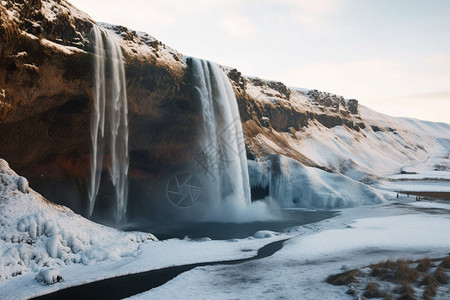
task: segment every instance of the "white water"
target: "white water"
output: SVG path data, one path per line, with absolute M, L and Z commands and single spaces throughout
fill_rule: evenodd
M 91 171 L 88 191 L 89 199 L 89 216 L 92 215 L 99 189 L 103 160 L 105 139 L 108 139 L 111 159 L 109 167 L 110 178 L 115 192 L 116 209 L 115 216 L 116 224 L 124 221 L 126 213 L 128 190 L 128 178 L 127 180 L 129 162 L 128 153 L 128 142 L 127 97 L 123 56 L 119 45 L 111 33 L 94 26 L 93 31 L 95 43 L 94 84 L 94 107 L 91 124 L 91 138 L 93 148 L 91 158 Z M 106 61 L 108 65 L 108 79 L 106 75 Z
M 194 58 L 190 58 L 194 84 L 201 100 L 204 125 L 204 135 L 201 141 L 201 148 L 205 158 L 202 162 L 202 166 L 211 179 L 206 188 L 210 203 L 214 207 L 222 207 L 217 203 L 225 203 L 228 208 L 231 204 L 236 209 L 247 207 L 251 201 L 249 180 L 244 140 L 237 102 L 228 78 L 222 70 L 215 64 L 207 61 Z

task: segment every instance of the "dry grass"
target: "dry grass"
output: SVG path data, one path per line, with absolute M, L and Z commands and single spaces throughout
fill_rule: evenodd
M 417 271 L 421 272 L 422 273 L 428 272 L 431 267 L 432 267 L 432 263 L 431 259 L 427 258 L 420 260 L 418 262 L 417 268 L 416 266 Z
M 433 299 L 437 294 L 438 288 L 449 283 L 448 277 L 446 273 L 450 266 L 450 256 L 442 259 L 435 259 L 425 258 L 417 261 L 407 260 L 387 261 L 367 266 L 371 269 L 371 273 L 367 276 L 375 277 L 378 279 L 368 282 L 363 291 L 359 288 L 364 298 L 404 299 L 405 300 L 415 299 L 414 285 L 424 288 L 422 296 L 424 300 Z M 327 282 L 336 285 L 348 285 L 359 281 L 361 277 L 368 277 L 356 269 L 328 277 Z M 390 289 L 385 290 L 381 290 L 378 280 L 391 282 L 395 284 L 395 288 L 392 291 L 392 296 Z M 436 264 L 440 264 L 433 273 L 429 273 Z M 358 290 L 352 287 L 358 295 Z M 416 264 L 415 268 L 410 266 Z
M 439 266 L 447 269 L 450 269 L 450 256 L 447 256 L 447 257 L 443 259 Z
M 439 288 L 439 283 L 431 276 L 432 275 L 426 274 L 423 279 L 421 283 L 421 285 L 425 285 L 426 286 L 423 294 L 423 298 L 427 300 L 428 299 L 433 299 L 433 298 L 436 294 L 438 286 Z
M 365 291 L 363 295 L 366 298 L 378 298 L 385 297 L 386 295 L 386 293 L 380 290 L 380 285 L 374 282 L 369 282 L 366 286 Z
M 347 285 L 351 283 L 353 283 L 357 281 L 356 276 L 359 276 L 360 274 L 359 270 L 351 270 L 346 272 L 339 274 L 329 276 L 326 281 L 327 283 L 339 286 L 343 285 Z
M 420 276 L 420 272 L 414 268 L 410 268 L 408 262 L 399 259 L 397 267 L 394 274 L 393 275 L 392 280 L 397 283 L 416 283 Z
M 374 277 L 378 277 L 384 280 L 385 278 L 389 276 L 397 265 L 396 262 L 395 262 L 391 260 L 387 260 L 387 261 L 376 264 L 372 264 L 368 266 L 368 267 L 372 269 L 370 276 Z
M 397 264 L 396 262 L 389 259 L 384 262 L 383 262 L 376 264 L 372 264 L 367 267 L 371 268 L 375 267 L 389 269 L 393 269 L 395 268 Z
M 438 282 L 441 284 L 446 284 L 448 283 L 448 279 L 446 274 L 444 268 L 439 266 L 433 275 L 433 278 Z
M 414 292 L 414 290 L 409 284 L 405 283 L 401 283 L 403 284 L 395 289 L 394 288 L 394 292 L 400 295 L 398 298 L 398 299 L 405 300 L 411 300 L 415 299 Z

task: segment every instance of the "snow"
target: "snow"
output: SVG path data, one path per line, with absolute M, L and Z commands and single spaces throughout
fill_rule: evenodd
M 450 180 L 450 172 L 448 171 L 424 171 L 419 173 L 413 174 L 394 174 L 386 177 L 393 180 L 446 180 Z
M 402 181 L 386 182 L 382 182 L 379 186 L 380 188 L 389 190 L 393 191 L 406 192 L 410 191 L 411 192 L 450 192 L 450 185 L 448 181 L 442 181 L 424 180 L 420 181 L 416 180 L 400 180 Z
M 75 53 L 84 53 L 85 51 L 76 47 L 70 46 L 65 46 L 54 42 L 43 38 L 44 39 L 40 39 L 40 43 L 44 46 L 52 49 L 55 51 L 61 52 L 68 55 L 71 55 Z
M 419 202 L 412 202 L 407 204 L 409 205 L 420 208 L 426 208 L 439 209 L 450 210 L 450 204 L 446 203 L 437 202 L 421 201 Z
M 269 188 L 269 195 L 283 207 L 322 208 L 349 207 L 357 205 L 379 203 L 387 197 L 391 197 L 393 191 L 403 191 L 450 192 L 450 124 L 435 123 L 411 119 L 395 118 L 378 113 L 359 104 L 358 108 L 360 116 L 351 114 L 348 118 L 356 124 L 363 122 L 366 127 L 357 131 L 346 126 L 335 126 L 329 129 L 313 119 L 309 120 L 309 125 L 295 132 L 278 132 L 273 129 L 266 129 L 251 139 L 251 143 L 256 144 L 259 152 L 269 154 L 255 162 L 249 161 L 250 182 L 253 187 Z M 305 113 L 312 111 L 318 114 L 334 114 L 329 108 L 314 104 L 301 89 L 291 89 L 289 106 Z M 247 83 L 246 91 L 262 105 L 273 105 L 270 95 L 278 92 L 265 85 L 252 85 L 250 78 Z M 271 156 L 278 156 L 279 162 L 275 168 Z M 323 168 L 310 168 L 303 165 L 315 165 Z
M 343 175 L 335 173 L 329 173 L 318 168 L 306 167 L 294 160 L 280 155 L 271 155 L 267 161 L 249 161 L 249 173 L 251 186 L 264 187 L 269 187 L 270 197 L 277 200 L 282 207 L 287 208 L 293 207 L 312 208 L 333 208 L 350 207 L 358 205 L 380 203 L 384 201 L 384 196 L 373 188 Z
M 297 299 L 300 294 L 302 299 L 354 299 L 346 293 L 348 286 L 333 286 L 324 281 L 329 275 L 339 273 L 347 269 L 359 268 L 388 259 L 407 258 L 440 257 L 447 255 L 450 244 L 450 234 L 448 230 L 450 223 L 450 216 L 446 214 L 432 215 L 387 203 L 382 205 L 344 209 L 341 215 L 333 219 L 323 221 L 317 224 L 307 225 L 297 229 L 298 235 L 285 243 L 283 248 L 270 257 L 237 265 L 199 267 L 180 275 L 164 285 L 133 297 L 130 299 L 169 299 L 182 295 L 186 299 L 261 299 L 272 299 L 276 298 Z
M 218 241 L 206 238 L 194 240 L 186 239 L 174 239 L 156 242 L 144 242 L 151 236 L 143 233 L 126 233 L 89 222 L 66 208 L 49 203 L 31 189 L 25 194 L 17 190 L 19 176 L 10 170 L 6 162 L 0 159 L 0 250 L 0 271 L 3 277 L 0 283 L 0 299 L 28 298 L 48 293 L 63 288 L 112 277 L 185 264 L 247 258 L 254 256 L 259 248 L 274 241 L 290 238 L 282 249 L 270 257 L 237 265 L 222 265 L 201 267 L 182 274 L 162 286 L 135 297 L 139 299 L 158 298 L 175 298 L 178 294 L 188 299 L 228 298 L 296 298 L 299 294 L 304 299 L 331 298 L 349 298 L 344 287 L 336 287 L 323 282 L 328 275 L 340 272 L 345 264 L 345 269 L 357 268 L 389 258 L 420 258 L 425 256 L 436 257 L 446 254 L 450 245 L 450 218 L 448 214 L 427 213 L 427 207 L 446 212 L 450 209 L 450 204 L 434 202 L 409 202 L 404 196 L 399 199 L 401 206 L 386 201 L 381 204 L 343 209 L 339 216 L 317 223 L 292 228 L 284 233 L 262 230 L 245 239 Z M 321 182 L 325 175 L 319 174 L 318 179 L 313 176 L 317 169 L 291 166 L 291 161 L 281 157 L 285 165 L 293 168 L 294 178 L 304 173 L 318 182 L 342 193 L 347 184 L 333 186 L 334 178 Z M 263 169 L 272 162 L 265 162 L 258 165 Z M 259 173 L 260 179 L 265 174 Z
M 25 193 L 29 193 L 29 184 L 27 179 L 21 176 L 20 176 L 17 183 L 18 189 L 20 192 Z
M 91 222 L 73 213 L 70 209 L 52 204 L 28 187 L 28 181 L 11 170 L 6 161 L 0 159 L 0 281 L 28 273 L 37 273 L 47 267 L 61 267 L 79 263 L 87 265 L 106 260 L 119 260 L 124 257 L 137 255 L 139 248 L 144 242 L 157 239 L 152 235 L 147 233 L 133 232 L 126 233 Z
M 257 239 L 262 239 L 274 237 L 278 235 L 279 235 L 279 233 L 267 230 L 261 230 L 257 232 L 252 236 Z
M 36 281 L 37 281 L 46 285 L 50 285 L 54 284 L 63 280 L 63 276 L 61 275 L 60 270 L 53 268 L 44 268 L 46 269 L 42 269 L 35 277 Z
M 22 299 L 44 294 L 63 288 L 112 277 L 173 266 L 201 262 L 247 258 L 254 256 L 259 248 L 274 241 L 286 238 L 286 234 L 263 231 L 246 239 L 218 241 L 206 238 L 194 240 L 186 239 L 182 240 L 174 239 L 157 242 L 155 237 L 149 233 L 133 232 L 124 232 L 94 223 L 75 214 L 68 208 L 52 204 L 30 188 L 28 195 L 18 191 L 19 176 L 10 169 L 6 161 L 0 160 L 0 299 Z

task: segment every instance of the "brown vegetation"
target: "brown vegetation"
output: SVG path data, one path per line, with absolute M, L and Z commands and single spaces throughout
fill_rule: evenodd
M 392 278 L 394 282 L 399 283 L 405 284 L 406 283 L 414 283 L 419 279 L 420 275 L 419 271 L 413 268 L 410 268 L 408 263 L 407 262 L 403 260 L 399 260 L 397 263 L 397 267 L 394 274 Z
M 367 298 L 378 298 L 385 297 L 386 295 L 386 293 L 380 290 L 380 285 L 374 282 L 369 282 L 366 286 L 363 296 Z
M 422 273 L 426 272 L 431 268 L 432 264 L 432 263 L 431 259 L 427 258 L 426 258 L 419 261 L 418 260 L 418 264 L 416 268 L 417 270 L 418 271 Z
M 444 258 L 439 266 L 447 269 L 450 269 L 450 256 L 449 256 L 445 258 Z
M 360 274 L 359 270 L 351 270 L 346 272 L 339 274 L 329 276 L 326 281 L 330 284 L 341 286 L 339 285 L 347 285 L 349 284 L 357 281 L 356 276 L 360 275 Z
M 433 278 L 438 282 L 441 284 L 446 284 L 448 283 L 448 279 L 446 274 L 444 268 L 440 267 L 439 266 L 433 275 Z
M 402 285 L 395 289 L 394 288 L 394 292 L 400 295 L 398 298 L 398 299 L 403 300 L 413 300 L 415 299 L 414 294 L 414 290 L 410 285 L 406 283 L 402 283 Z
M 367 275 L 357 269 L 334 275 L 328 277 L 327 282 L 336 285 L 347 285 L 351 284 L 351 290 L 353 295 L 357 295 L 361 292 L 365 298 L 404 299 L 415 299 L 415 293 L 414 286 L 423 288 L 422 299 L 433 299 L 437 294 L 439 286 L 448 284 L 448 279 L 447 270 L 450 264 L 450 256 L 447 257 L 434 259 L 426 258 L 417 261 L 407 260 L 388 260 L 376 264 L 372 264 L 363 268 L 370 268 L 371 272 Z M 388 289 L 384 290 L 380 289 L 380 282 L 386 281 L 396 284 L 392 290 Z M 371 277 L 371 279 L 365 286 L 363 291 L 360 283 L 363 278 L 370 279 L 366 277 Z M 434 264 L 439 265 L 435 270 Z M 416 264 L 415 267 L 410 266 Z
M 421 283 L 421 285 L 425 285 L 425 290 L 423 294 L 423 298 L 426 299 L 432 299 L 436 294 L 438 286 L 439 288 L 439 284 L 434 278 L 434 277 L 428 274 L 426 274 L 423 279 Z

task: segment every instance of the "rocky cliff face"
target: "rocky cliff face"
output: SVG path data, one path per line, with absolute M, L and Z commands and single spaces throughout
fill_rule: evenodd
M 51 199 L 62 190 L 68 189 L 83 198 L 85 192 L 84 188 L 89 172 L 89 154 L 91 150 L 90 123 L 92 104 L 92 61 L 91 28 L 98 24 L 66 1 L 40 0 L 24 0 L 20 1 L 0 1 L 0 128 L 0 157 L 7 159 L 16 170 L 30 178 L 31 183 Z M 130 138 L 129 142 L 130 156 L 130 176 L 136 178 L 153 178 L 166 171 L 183 164 L 193 154 L 199 119 L 198 105 L 191 100 L 189 87 L 186 78 L 186 66 L 182 61 L 179 53 L 146 34 L 138 34 L 123 27 L 101 24 L 118 35 L 126 61 L 126 72 L 129 107 Z
M 287 139 L 297 139 L 296 132 L 302 132 L 307 128 L 318 127 L 332 128 L 338 126 L 343 126 L 358 133 L 365 125 L 358 113 L 358 101 L 354 99 L 346 100 L 341 96 L 315 90 L 308 90 L 288 88 L 281 82 L 272 81 L 243 76 L 235 69 L 227 70 L 238 99 L 242 121 L 247 139 L 248 153 L 251 158 L 277 153 L 290 157 L 306 165 L 328 169 L 328 167 L 319 165 L 289 145 Z M 262 142 L 257 136 L 263 136 L 278 146 L 274 147 L 268 146 L 268 142 Z
M 0 157 L 6 159 L 13 168 L 30 180 L 31 185 L 50 199 L 68 205 L 77 211 L 83 212 L 89 168 L 89 154 L 91 150 L 90 121 L 92 110 L 92 65 L 93 57 L 91 30 L 97 23 L 64 0 L 2 0 L 0 9 Z M 370 163 L 371 157 L 362 155 L 366 147 L 387 147 L 393 154 L 389 164 L 424 158 L 428 150 L 427 146 L 418 144 L 402 125 L 393 121 L 380 121 L 358 105 L 358 101 L 315 90 L 305 90 L 286 87 L 283 83 L 244 76 L 235 69 L 223 69 L 228 75 L 236 94 L 244 130 L 248 158 L 253 161 L 274 160 L 274 156 L 285 157 L 301 165 L 315 167 L 363 182 L 373 175 Z M 149 35 L 133 31 L 121 26 L 101 24 L 105 29 L 113 31 L 120 41 L 126 64 L 130 137 L 129 141 L 131 189 L 138 195 L 147 197 L 145 190 L 153 182 L 189 163 L 197 151 L 201 113 L 200 105 L 191 96 L 192 89 L 188 66 L 182 61 L 182 55 Z M 349 155 L 358 149 L 360 153 L 355 156 Z M 67 195 L 63 200 L 55 195 Z M 267 186 L 261 189 L 267 195 Z

